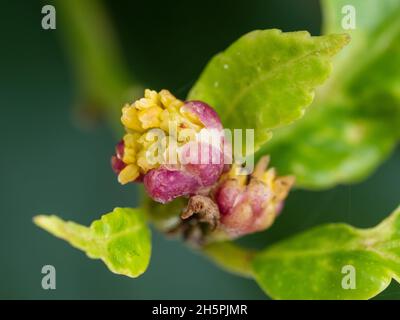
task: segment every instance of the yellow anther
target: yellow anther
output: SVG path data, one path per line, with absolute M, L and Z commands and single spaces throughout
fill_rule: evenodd
M 165 150 L 165 142 L 168 138 L 164 135 L 158 135 L 158 132 L 154 134 L 153 133 L 152 131 L 148 131 L 138 138 L 137 140 L 140 150 L 145 149 L 147 150 L 159 148 L 157 149 L 161 150 Z
M 191 122 L 196 125 L 199 126 L 203 127 L 204 126 L 202 122 L 200 120 L 198 116 L 188 110 L 184 107 L 183 106 L 180 110 L 181 114 L 185 117 Z
M 149 133 L 147 132 L 143 134 L 137 139 L 138 144 L 140 144 L 140 148 L 146 148 L 150 146 L 153 142 L 153 140 L 149 139 Z
M 201 131 L 201 129 L 205 126 L 201 125 L 198 125 L 194 123 L 188 119 L 184 117 L 181 117 L 182 120 L 181 121 L 180 128 L 182 129 L 189 128 L 196 131 L 197 132 Z
M 236 178 L 239 173 L 241 169 L 241 166 L 235 163 L 233 163 L 230 169 L 227 173 L 228 178 L 232 178 L 230 179 Z
M 279 202 L 285 199 L 295 182 L 295 177 L 293 176 L 283 176 L 283 177 L 276 178 L 274 187 L 275 189 L 277 201 Z
M 171 134 L 170 125 L 176 126 L 176 130 L 187 129 L 192 129 L 197 132 L 201 130 L 203 126 L 202 125 L 198 125 L 194 123 L 184 115 L 175 110 L 167 109 L 169 110 L 164 110 L 160 116 L 161 122 L 159 127 L 170 134 Z
M 145 173 L 152 169 L 157 168 L 160 164 L 160 162 L 156 154 L 148 154 L 150 153 L 146 151 L 148 150 L 141 150 L 138 155 L 137 164 L 140 167 L 141 171 Z
M 275 168 L 271 168 L 264 172 L 260 178 L 260 180 L 261 180 L 268 185 L 272 186 L 273 188 L 274 180 L 275 180 L 277 175 L 276 170 Z
M 143 128 L 146 129 L 158 127 L 160 126 L 160 116 L 163 110 L 161 107 L 157 106 L 153 106 L 153 107 L 139 111 L 138 116 Z
M 244 186 L 246 185 L 248 176 L 244 174 L 241 174 L 236 177 L 236 178 L 239 184 L 239 185 Z
M 149 100 L 156 105 L 159 105 L 160 107 L 160 99 L 159 95 L 155 90 L 145 89 L 145 95 L 144 93 L 145 98 Z
M 122 159 L 124 163 L 129 164 L 135 163 L 136 159 L 136 153 L 135 149 L 131 148 L 124 147 L 124 152 L 123 159 Z
M 137 131 L 141 132 L 143 129 L 140 122 L 138 118 L 138 113 L 134 106 L 125 105 L 122 110 L 122 114 L 121 121 L 123 125 L 127 128 Z
M 241 186 L 245 186 L 247 183 L 248 175 L 244 174 L 242 166 L 236 163 L 233 163 L 229 171 L 223 174 L 219 180 L 219 181 L 232 180 L 230 179 L 235 180 L 237 184 Z
M 137 133 L 128 133 L 123 137 L 124 143 L 124 154 L 123 159 L 122 159 L 124 163 L 129 164 L 135 163 L 136 159 L 136 151 L 138 150 L 139 146 L 137 142 L 137 138 L 138 139 L 140 135 Z
M 119 183 L 124 184 L 126 184 L 135 180 L 139 177 L 139 169 L 137 165 L 133 164 L 129 164 L 119 173 L 118 178 Z
M 180 112 L 185 103 L 178 99 L 167 90 L 162 90 L 158 93 L 157 91 L 146 89 L 144 93 L 144 97 L 131 104 L 125 105 L 122 110 L 121 122 L 125 126 L 126 134 L 123 139 L 125 148 L 124 149 L 123 161 L 127 166 L 120 172 L 119 181 L 123 184 L 132 181 L 137 178 L 140 172 L 145 173 L 165 162 L 165 158 L 177 159 L 177 148 L 184 144 L 196 139 L 196 133 L 200 131 L 204 126 L 200 121 L 197 116 L 190 112 Z M 163 130 L 165 135 L 161 142 L 153 135 L 147 136 L 152 128 L 158 128 Z M 180 138 L 178 142 L 171 143 L 166 143 L 172 135 L 172 139 Z M 159 150 L 154 153 L 153 150 Z M 176 160 L 174 163 L 180 162 Z
M 138 100 L 134 103 L 135 108 L 136 108 L 139 110 L 145 110 L 153 107 L 157 107 L 158 105 L 158 104 L 150 99 L 144 98 L 142 98 Z
M 169 124 L 171 119 L 170 115 L 170 111 L 168 110 L 163 110 L 163 111 L 160 115 L 160 128 L 166 132 L 170 131 L 169 130 Z
M 177 100 L 175 96 L 171 94 L 171 92 L 167 90 L 164 89 L 159 92 L 160 99 L 162 104 L 167 108 L 173 103 Z
M 176 110 L 178 111 L 184 104 L 185 103 L 180 100 L 176 99 L 176 100 L 170 103 L 168 107 L 168 109 Z
M 138 142 L 137 142 L 140 137 L 140 134 L 134 133 L 127 133 L 129 134 L 125 134 L 123 138 L 125 147 L 127 148 L 131 148 L 136 149 L 138 148 Z

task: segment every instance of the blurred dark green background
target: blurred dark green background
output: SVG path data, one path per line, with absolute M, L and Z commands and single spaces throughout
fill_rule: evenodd
M 138 194 L 134 186 L 122 187 L 118 184 L 109 166 L 109 159 L 116 141 L 106 124 L 84 130 L 72 115 L 71 107 L 77 103 L 76 83 L 59 34 L 64 25 L 57 20 L 57 31 L 45 31 L 41 27 L 43 1 L 2 1 L 0 8 L 0 75 L 0 134 L 1 147 L 0 178 L 0 299 L 61 299 L 65 298 L 88 299 L 131 299 L 174 298 L 265 299 L 265 296 L 254 282 L 225 273 L 177 241 L 167 240 L 154 231 L 152 262 L 148 271 L 137 280 L 111 274 L 101 262 L 88 259 L 85 255 L 34 226 L 31 219 L 37 213 L 56 213 L 65 218 L 87 224 L 115 206 L 135 206 L 138 202 Z M 209 58 L 241 35 L 251 30 L 276 27 L 286 31 L 305 29 L 314 34 L 319 34 L 321 20 L 319 3 L 315 0 L 187 1 L 164 2 L 142 1 L 107 1 L 107 8 L 115 24 L 131 73 L 152 89 L 168 88 L 179 96 L 184 97 Z M 400 155 L 399 149 L 376 173 L 363 183 L 352 186 L 344 186 L 325 192 L 293 192 L 283 214 L 269 231 L 249 237 L 246 242 L 261 246 L 323 222 L 344 221 L 362 227 L 373 226 L 399 205 Z M 41 267 L 46 264 L 55 265 L 57 272 L 57 289 L 46 291 L 41 288 Z M 393 284 L 379 298 L 400 299 L 400 285 Z

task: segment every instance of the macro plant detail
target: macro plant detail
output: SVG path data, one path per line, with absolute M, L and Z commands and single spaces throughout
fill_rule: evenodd
M 147 192 L 155 201 L 166 203 L 180 196 L 195 194 L 199 192 L 206 193 L 206 189 L 212 186 L 221 174 L 224 167 L 224 140 L 222 134 L 222 125 L 216 112 L 208 105 L 199 101 L 188 101 L 184 103 L 176 98 L 167 90 L 163 90 L 159 93 L 146 89 L 145 96 L 131 105 L 125 106 L 122 110 L 121 122 L 128 132 L 116 147 L 116 155 L 112 157 L 112 166 L 118 175 L 118 180 L 122 184 L 139 180 L 143 182 Z M 213 134 L 207 130 L 215 130 L 216 142 L 201 139 L 201 135 Z M 147 128 L 151 130 L 144 133 Z
M 270 297 L 278 299 L 369 299 L 384 290 L 393 279 L 400 283 L 400 208 L 375 227 L 362 229 L 339 223 L 326 224 L 282 240 L 260 250 L 239 245 L 236 239 L 268 229 L 285 211 L 285 202 L 292 189 L 324 190 L 338 184 L 358 182 L 371 174 L 396 146 L 400 135 L 400 96 L 399 92 L 400 56 L 400 24 L 391 12 L 400 13 L 400 5 L 397 1 L 385 0 L 372 4 L 372 0 L 325 1 L 323 7 L 325 20 L 324 35 L 312 36 L 306 31 L 286 32 L 276 29 L 250 31 L 238 39 L 225 50 L 211 58 L 186 98 L 176 96 L 167 89 L 156 90 L 139 88 L 126 99 L 125 85 L 113 86 L 113 92 L 97 94 L 105 105 L 112 105 L 107 112 L 120 139 L 111 158 L 111 167 L 119 184 L 135 183 L 144 190 L 142 206 L 135 208 L 117 208 L 86 227 L 54 216 L 40 215 L 33 218 L 36 224 L 57 237 L 62 238 L 94 259 L 101 259 L 112 272 L 134 278 L 144 273 L 150 263 L 151 251 L 150 223 L 162 233 L 182 238 L 186 244 L 205 255 L 225 270 L 255 280 Z M 340 26 L 340 7 L 351 2 L 360 12 L 379 7 L 373 20 L 360 16 L 357 29 L 344 32 Z M 233 142 L 225 136 L 226 131 L 254 129 L 254 144 L 244 144 L 239 154 L 232 148 Z M 341 268 L 345 265 L 354 266 L 357 271 L 357 287 L 352 290 L 343 290 Z M 372 54 L 361 57 L 353 69 L 354 58 L 369 47 Z M 252 172 L 245 169 L 245 164 L 256 159 Z M 391 32 L 383 35 L 382 28 Z M 374 40 L 369 42 L 371 33 Z M 237 162 L 238 157 L 245 162 Z
M 221 222 L 224 226 L 227 232 L 232 238 L 250 233 L 264 230 L 270 226 L 283 208 L 284 201 L 295 180 L 293 176 L 278 177 L 274 168 L 266 170 L 268 165 L 269 157 L 263 157 L 259 161 L 255 168 L 254 172 L 249 175 L 238 174 L 240 167 L 234 164 L 230 170 L 222 175 L 213 193 L 213 197 L 217 203 L 221 216 Z

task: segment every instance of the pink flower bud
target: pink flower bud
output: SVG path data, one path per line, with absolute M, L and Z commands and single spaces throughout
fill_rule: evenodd
M 218 185 L 215 190 L 213 195 L 220 211 L 222 228 L 232 237 L 236 237 L 255 232 L 264 230 L 272 225 L 276 217 L 280 212 L 285 198 L 294 183 L 294 177 L 290 176 L 282 177 L 277 177 L 274 168 L 266 170 L 269 161 L 269 157 L 263 157 L 258 163 L 254 171 L 250 176 L 246 175 L 240 175 L 240 167 L 233 165 L 230 171 L 222 176 Z
M 200 182 L 194 174 L 180 170 L 169 169 L 160 167 L 160 168 L 149 171 L 144 177 L 144 183 L 146 190 L 151 198 L 156 201 L 162 203 L 166 203 L 180 196 L 185 195 L 194 194 L 201 187 Z
M 159 202 L 165 203 L 181 196 L 188 196 L 208 192 L 222 174 L 226 157 L 224 149 L 223 127 L 217 114 L 210 106 L 200 101 L 191 101 L 183 102 L 177 99 L 168 91 L 163 90 L 159 93 L 149 90 L 145 90 L 145 97 L 123 108 L 122 122 L 128 131 L 123 140 L 116 146 L 116 153 L 112 158 L 112 168 L 118 175 L 119 181 L 123 184 L 136 181 L 143 180 L 145 188 L 150 197 Z M 146 158 L 151 149 L 153 141 L 146 140 L 146 134 L 153 129 L 158 129 L 165 133 L 166 139 L 166 149 L 157 153 L 166 161 L 159 163 L 151 162 Z M 177 162 L 170 162 L 171 150 L 176 156 Z M 173 138 L 177 140 L 176 145 L 171 143 L 167 138 Z M 176 130 L 171 129 L 170 123 L 176 124 Z
M 117 174 L 119 174 L 126 166 L 126 165 L 122 160 L 124 153 L 124 141 L 122 140 L 116 145 L 115 150 L 116 154 L 111 158 L 111 164 L 113 171 Z
M 221 131 L 223 130 L 223 127 L 217 112 L 204 102 L 198 101 L 186 101 L 184 105 L 181 109 L 184 112 L 189 112 L 198 117 L 200 122 L 208 129 L 215 129 Z
M 187 101 L 181 109 L 183 114 L 192 113 L 190 117 L 197 117 L 204 127 L 205 130 L 210 130 L 215 135 L 214 144 L 197 140 L 189 142 L 181 147 L 179 151 L 180 164 L 178 167 L 162 166 L 156 169 L 151 170 L 144 178 L 144 185 L 149 195 L 155 200 L 162 203 L 168 202 L 180 196 L 187 196 L 205 192 L 205 190 L 215 184 L 221 174 L 224 167 L 223 136 L 222 125 L 217 114 L 211 107 L 204 103 L 199 101 Z
M 111 165 L 114 172 L 118 175 L 126 166 L 126 165 L 122 160 L 115 156 L 112 156 L 111 161 Z

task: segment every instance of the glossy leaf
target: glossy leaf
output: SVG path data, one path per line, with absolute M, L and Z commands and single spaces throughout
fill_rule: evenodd
M 329 187 L 342 183 L 358 182 L 370 175 L 390 154 L 397 144 L 400 136 L 400 21 L 400 2 L 396 0 L 344 0 L 332 1 L 323 1 L 326 33 L 345 31 L 342 24 L 350 6 L 355 10 L 355 30 L 345 30 L 351 35 L 352 41 L 337 57 L 333 73 L 327 84 L 318 90 L 315 102 L 302 120 L 289 127 L 277 131 L 271 143 L 265 145 L 259 155 L 270 154 L 274 166 L 283 174 L 295 174 L 298 187 L 317 189 Z
M 353 108 L 343 104 L 339 103 L 332 105 L 327 105 L 322 109 L 313 111 L 293 128 L 280 132 L 261 150 L 260 154 L 272 154 L 272 164 L 280 174 L 295 174 L 297 186 L 313 189 L 333 187 L 336 183 L 353 183 L 361 180 L 370 174 L 393 150 L 398 140 L 399 127 L 393 120 L 397 112 L 391 110 L 375 112 L 369 111 L 366 104 L 363 108 Z
M 343 34 L 329 35 L 321 37 L 311 37 L 308 32 L 283 33 L 279 30 L 265 30 L 249 32 L 234 43 L 225 51 L 217 55 L 211 60 L 190 92 L 188 98 L 192 100 L 202 100 L 214 107 L 219 114 L 225 127 L 233 129 L 255 129 L 255 142 L 256 148 L 270 138 L 271 130 L 291 123 L 295 120 L 301 118 L 305 110 L 313 100 L 315 88 L 327 79 L 331 71 L 331 58 L 344 46 L 348 43 L 349 37 Z
M 267 248 L 256 257 L 253 263 L 255 278 L 264 291 L 275 299 L 367 299 L 373 297 L 385 289 L 389 284 L 392 278 L 399 282 L 400 278 L 400 207 L 390 217 L 374 228 L 368 229 L 358 229 L 345 224 L 331 224 L 317 227 Z
M 90 258 L 102 260 L 112 272 L 132 277 L 137 277 L 145 272 L 150 261 L 151 249 L 151 237 L 149 228 L 147 227 L 144 215 L 140 209 L 122 208 L 116 208 L 113 212 L 103 215 L 100 220 L 94 221 L 90 227 L 83 226 L 73 222 L 66 222 L 54 215 L 50 216 L 41 215 L 34 218 L 34 222 L 39 226 L 55 236 L 65 240 L 75 247 L 85 252 Z
M 354 11 L 355 28 L 346 30 L 352 37 L 351 45 L 345 48 L 339 56 L 340 65 L 335 68 L 335 75 L 341 78 L 336 80 L 341 83 L 349 95 L 357 98 L 368 97 L 385 94 L 397 99 L 397 105 L 400 109 L 400 2 L 396 0 L 324 0 L 323 4 L 325 25 L 324 30 L 326 34 L 334 32 L 343 32 L 343 27 L 345 27 L 352 10 Z

